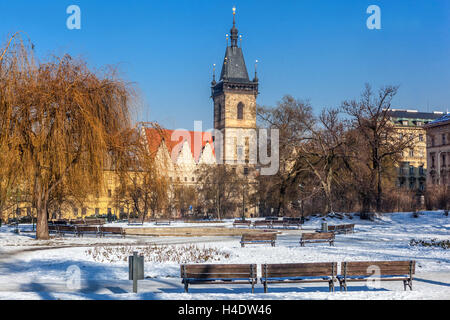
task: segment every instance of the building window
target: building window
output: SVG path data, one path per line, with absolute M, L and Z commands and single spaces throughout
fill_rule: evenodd
M 248 167 L 244 167 L 244 175 L 248 175 L 249 173 L 249 168 Z
M 99 208 L 95 208 L 95 214 L 97 217 L 100 213 L 100 209 Z
M 410 166 L 409 170 L 409 174 L 410 176 L 414 176 L 414 167 L 412 166 Z
M 187 177 L 185 177 L 184 180 L 186 183 L 188 181 Z
M 84 217 L 87 213 L 87 208 L 82 208 L 82 214 Z
M 112 195 L 112 192 L 109 188 L 108 193 L 108 197 L 110 197 L 111 199 Z
M 446 143 L 446 135 L 444 134 L 442 134 L 442 144 L 445 145 Z
M 431 168 L 435 168 L 435 155 L 431 155 Z
M 409 150 L 409 155 L 410 157 L 414 157 L 414 150 L 412 149 Z
M 78 216 L 78 208 L 73 208 L 73 214 L 74 216 Z
M 408 120 L 403 120 L 402 123 L 404 126 L 408 126 L 409 123 Z
M 435 145 L 435 141 L 434 136 L 430 136 L 430 142 L 432 147 L 436 146 Z
M 191 182 L 195 182 L 195 178 L 193 176 L 191 180 L 193 181 Z
M 237 107 L 237 119 L 239 120 L 243 120 L 244 118 L 244 104 L 241 102 L 240 101 Z
M 442 154 L 442 167 L 446 167 L 446 155 L 444 154 Z
M 424 174 L 424 165 L 421 165 L 419 168 L 419 173 L 422 177 Z
M 424 141 L 424 135 L 423 134 L 419 134 L 419 141 L 422 142 Z

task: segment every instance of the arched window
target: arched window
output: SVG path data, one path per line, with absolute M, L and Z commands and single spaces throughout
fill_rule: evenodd
M 240 101 L 237 107 L 237 119 L 239 120 L 243 120 L 244 118 L 244 104 L 241 102 Z

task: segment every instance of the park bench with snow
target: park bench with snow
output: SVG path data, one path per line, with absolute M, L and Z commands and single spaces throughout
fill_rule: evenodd
M 300 240 L 300 244 L 303 248 L 307 242 L 308 243 L 327 242 L 329 242 L 330 246 L 334 246 L 335 234 L 331 232 L 327 232 L 329 233 L 303 233 Z
M 251 223 L 251 221 L 249 220 L 235 220 L 233 223 L 233 225 L 234 227 L 239 226 L 246 226 L 250 227 Z
M 251 292 L 254 293 L 254 287 L 257 282 L 257 273 L 256 264 L 203 264 L 199 265 L 191 264 L 184 264 L 180 266 L 182 282 L 184 284 L 185 292 L 188 293 L 189 285 L 208 284 L 251 284 Z
M 340 284 L 340 290 L 344 289 L 347 292 L 347 282 L 364 282 L 369 280 L 378 281 L 403 281 L 405 292 L 408 286 L 412 291 L 412 282 L 415 271 L 415 263 L 414 259 L 409 261 L 368 261 L 346 262 L 342 262 L 341 267 L 341 275 L 337 276 L 337 278 Z
M 344 234 L 350 233 L 354 233 L 354 228 L 355 224 L 344 224 L 342 225 L 332 225 L 328 226 L 328 232 L 339 233 L 346 233 Z
M 273 232 L 270 233 L 247 233 L 242 235 L 240 243 L 241 243 L 241 247 L 244 247 L 246 243 L 247 244 L 263 244 L 270 243 L 273 248 L 274 246 L 277 238 L 277 234 Z
M 268 284 L 302 283 L 308 283 L 327 282 L 329 286 L 329 291 L 334 293 L 334 282 L 336 281 L 337 269 L 337 262 L 330 262 L 328 263 L 299 263 L 277 264 L 263 264 L 261 267 L 262 276 L 260 280 L 264 287 L 264 292 L 268 293 Z
M 120 227 L 110 227 L 100 226 L 99 229 L 99 236 L 102 237 L 103 237 L 108 234 L 113 235 L 119 235 L 123 238 L 124 238 L 126 237 L 126 233 L 124 228 Z
M 76 226 L 76 233 L 78 237 L 82 237 L 86 234 L 92 234 L 96 236 L 96 237 L 100 236 L 99 226 L 83 226 L 79 225 L 81 226 Z

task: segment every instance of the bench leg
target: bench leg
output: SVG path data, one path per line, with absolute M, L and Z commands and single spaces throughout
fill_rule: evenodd
M 405 292 L 407 290 L 407 286 L 409 287 L 412 292 L 412 280 L 405 280 L 403 281 L 404 283 L 404 288 Z
M 268 291 L 268 289 L 267 282 L 264 282 L 264 293 L 267 293 Z
M 186 281 L 184 284 L 185 293 L 188 293 L 188 284 Z
M 254 286 L 255 284 L 253 280 L 252 282 L 252 288 L 251 292 L 253 295 L 254 291 Z
M 331 280 L 329 282 L 329 292 L 333 292 L 335 291 L 334 286 L 334 282 L 335 281 Z
M 243 249 L 245 245 L 243 244 L 245 243 L 241 243 L 241 246 Z

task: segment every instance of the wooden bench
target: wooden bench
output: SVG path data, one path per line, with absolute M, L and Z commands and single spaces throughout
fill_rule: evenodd
M 276 237 L 277 239 L 277 234 L 275 233 L 245 233 L 247 234 L 243 234 L 240 243 L 241 243 L 241 247 L 244 247 L 246 243 L 247 244 L 259 244 L 270 243 L 272 247 L 275 247 Z
M 103 219 L 86 219 L 84 220 L 86 225 L 101 225 L 105 224 L 105 220 Z
M 279 264 L 262 264 L 262 276 L 260 280 L 264 287 L 264 292 L 267 293 L 269 284 L 280 283 L 305 283 L 328 282 L 330 292 L 334 292 L 334 282 L 336 281 L 337 267 L 337 262 L 328 263 L 301 263 Z
M 354 228 L 355 224 L 346 224 L 342 225 L 328 226 L 328 230 L 329 232 L 338 233 L 346 233 L 344 234 L 350 233 L 354 233 Z
M 105 234 L 121 235 L 124 239 L 126 235 L 125 229 L 120 227 L 108 227 L 100 226 L 99 229 L 99 236 L 104 238 Z
M 251 221 L 249 220 L 235 220 L 233 223 L 233 227 L 240 226 L 248 226 L 248 228 L 251 224 Z
M 81 226 L 76 226 L 76 233 L 78 237 L 82 237 L 86 234 L 95 234 L 97 238 L 98 237 L 100 236 L 99 226 L 83 226 L 79 225 Z
M 302 224 L 302 219 L 300 218 L 283 218 L 283 220 L 285 224 L 285 226 L 289 227 L 290 226 L 294 226 L 298 228 L 300 228 Z
M 155 221 L 155 225 L 171 225 L 171 220 L 167 219 L 158 219 Z
M 182 282 L 184 284 L 185 292 L 188 293 L 189 285 L 202 284 L 251 284 L 252 288 L 250 292 L 254 293 L 254 286 L 257 281 L 257 275 L 256 264 L 212 264 L 192 265 L 184 264 L 180 266 Z
M 254 221 L 253 226 L 254 227 L 265 226 L 263 227 L 271 228 L 272 224 L 272 220 L 267 220 L 261 221 L 261 220 L 259 221 Z
M 71 225 L 85 225 L 85 221 L 83 220 L 70 220 L 69 223 Z
M 60 236 L 64 236 L 66 234 L 72 234 L 76 235 L 77 233 L 76 228 L 75 226 L 65 225 L 49 225 L 49 232 L 54 232 L 58 235 Z
M 279 227 L 284 228 L 286 225 L 285 221 L 281 220 L 272 220 L 271 223 L 270 227 L 272 228 Z
M 143 225 L 144 223 L 142 219 L 128 219 L 127 223 L 129 224 L 127 225 Z
M 337 276 L 340 284 L 340 290 L 342 291 L 343 287 L 346 292 L 347 290 L 347 282 L 359 282 L 374 279 L 381 281 L 404 281 L 404 290 L 406 290 L 407 286 L 412 290 L 412 285 L 413 275 L 415 272 L 415 260 L 410 261 L 373 261 L 343 262 L 341 265 L 341 275 Z
M 305 244 L 306 243 L 327 242 L 329 242 L 330 246 L 334 246 L 335 234 L 330 232 L 328 233 L 303 233 L 300 240 L 300 244 L 303 248 Z

